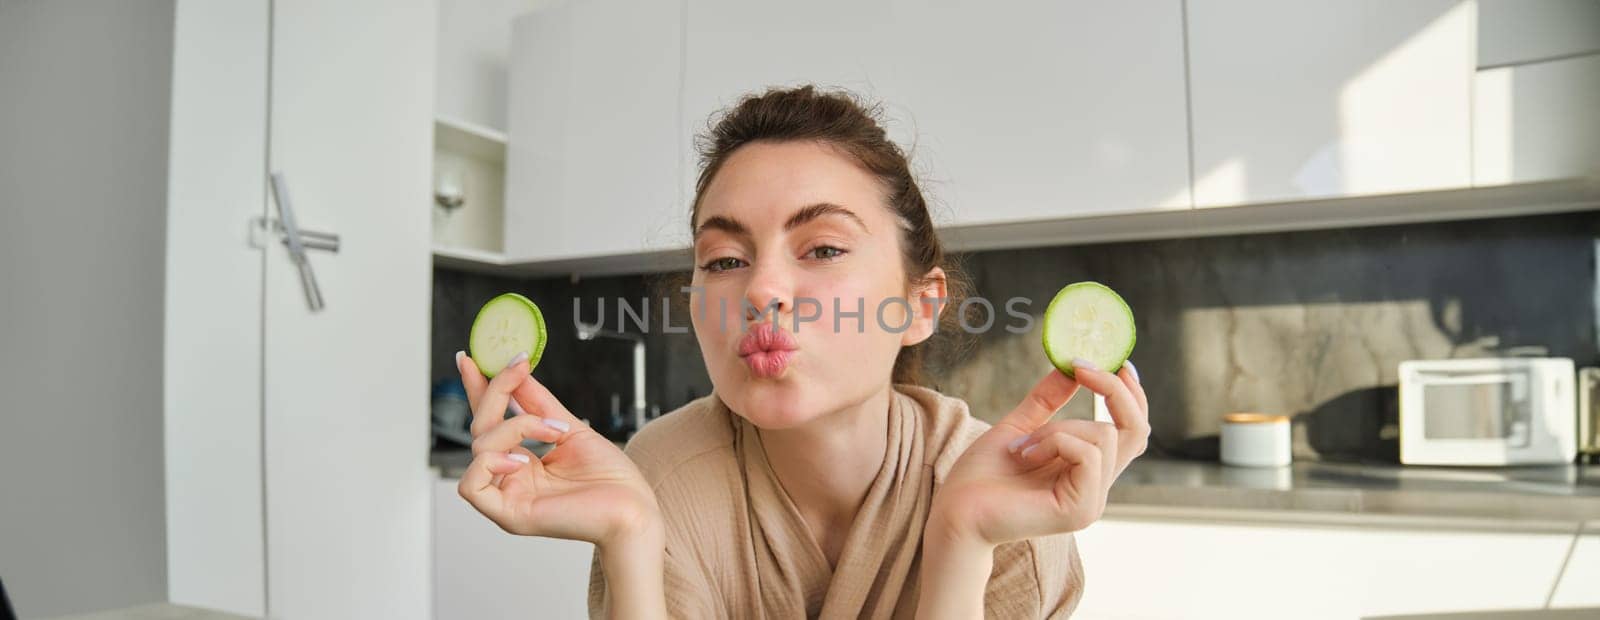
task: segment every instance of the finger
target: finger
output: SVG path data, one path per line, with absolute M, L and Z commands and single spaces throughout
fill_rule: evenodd
M 1102 485 L 1102 492 L 1108 491 L 1117 474 L 1122 466 L 1120 459 L 1120 436 L 1123 432 L 1108 423 L 1097 422 L 1094 429 L 1099 435 L 1093 442 L 1101 448 L 1102 458 L 1103 476 L 1101 480 Z
M 532 464 L 536 467 L 541 467 L 542 463 L 537 456 L 530 450 L 520 445 L 513 449 L 508 453 L 519 454 L 528 459 L 526 463 Z M 494 486 L 499 487 L 505 476 L 502 474 L 496 474 L 492 480 Z M 522 467 L 512 472 L 520 471 Z M 522 460 L 511 457 L 515 460 Z
M 498 510 L 503 500 L 503 495 L 494 481 L 499 477 L 512 472 L 526 464 L 506 453 L 479 453 L 469 464 L 458 484 L 458 493 L 476 508 L 487 515 Z
M 536 416 L 564 421 L 574 428 L 582 422 L 564 406 L 544 385 L 528 374 L 521 384 L 517 385 L 513 394 L 515 399 L 526 413 Z
M 1068 500 L 1075 504 L 1087 497 L 1093 497 L 1100 492 L 1101 484 L 1100 480 L 1103 475 L 1103 450 L 1092 442 L 1069 432 L 1061 432 L 1048 435 L 1036 444 L 1027 448 L 1020 456 L 1030 465 L 1041 465 L 1059 457 L 1070 466 L 1065 475 L 1057 478 L 1056 491 L 1059 499 Z
M 475 437 L 488 431 L 504 419 L 511 393 L 529 377 L 526 353 L 519 353 L 506 368 L 489 381 L 487 386 L 479 398 L 479 404 L 473 408 L 473 420 L 471 424 L 471 433 Z
M 533 439 L 550 443 L 560 443 L 572 426 L 562 420 L 527 415 L 508 419 L 473 440 L 472 451 L 474 455 L 491 452 L 509 452 L 518 447 L 524 439 Z
M 1017 407 L 1000 420 L 999 424 L 1009 425 L 1025 433 L 1029 433 L 1048 422 L 1053 415 L 1071 399 L 1078 389 L 1078 382 L 1053 367 L 1050 372 L 1034 386 L 1030 392 Z
M 488 381 L 476 364 L 464 351 L 457 351 L 456 356 L 456 362 L 469 402 L 469 406 L 473 411 L 477 411 L 477 403 L 486 387 Z
M 1131 360 L 1127 360 L 1117 374 L 1135 397 L 1139 404 L 1141 409 L 1148 415 L 1149 408 L 1147 398 L 1137 369 Z
M 1118 469 L 1113 473 L 1118 477 L 1132 460 L 1145 453 L 1148 447 L 1150 436 L 1153 432 L 1149 423 L 1150 410 L 1146 393 L 1140 382 L 1137 369 L 1133 367 L 1131 359 L 1117 375 L 1129 390 L 1139 405 L 1140 417 L 1145 423 L 1141 427 L 1122 430 L 1119 434 L 1119 456 Z
M 1114 426 L 1109 423 L 1091 420 L 1075 419 L 1064 419 L 1050 422 L 1040 427 L 1031 433 L 1020 438 L 1007 447 L 1011 453 L 1017 453 L 1044 438 L 1052 434 L 1063 432 L 1071 433 L 1089 441 L 1097 443 L 1102 436 L 1103 431 L 1101 427 L 1115 431 Z
M 1131 430 L 1148 429 L 1147 415 L 1123 381 L 1116 376 L 1086 363 L 1082 363 L 1074 368 L 1076 378 L 1083 386 L 1104 397 L 1114 423 L 1119 430 Z
M 1019 457 L 1032 446 L 1055 434 L 1066 433 L 1087 441 L 1099 448 L 1102 452 L 1101 469 L 1107 483 L 1117 475 L 1120 431 L 1110 423 L 1088 420 L 1062 420 L 1048 424 L 1030 436 L 1030 440 L 1024 443 L 1017 451 Z M 1042 462 L 1023 458 L 1025 464 L 1036 465 Z

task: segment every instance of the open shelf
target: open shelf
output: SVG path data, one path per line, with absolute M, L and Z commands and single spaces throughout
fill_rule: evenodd
M 433 246 L 432 251 L 435 260 L 450 263 L 458 263 L 490 267 L 507 265 L 505 256 L 500 253 L 471 248 L 463 248 L 439 246 Z
M 495 268 L 505 262 L 499 251 L 504 219 L 504 184 L 507 138 L 503 132 L 460 119 L 440 116 L 434 119 L 435 146 L 433 156 L 435 192 L 443 174 L 453 177 L 453 182 L 464 188 L 465 204 L 452 212 L 433 206 L 433 252 L 437 263 L 469 269 Z
M 435 136 L 436 148 L 462 154 L 497 164 L 504 164 L 508 140 L 506 134 L 500 131 L 465 121 L 444 117 L 436 117 L 435 122 Z

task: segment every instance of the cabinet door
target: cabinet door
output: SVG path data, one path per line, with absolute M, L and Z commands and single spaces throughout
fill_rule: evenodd
M 1499 67 L 1564 58 L 1578 55 L 1600 53 L 1600 0 L 1477 0 L 1478 19 L 1477 58 L 1479 68 Z
M 456 479 L 439 479 L 433 482 L 435 619 L 510 620 L 524 618 L 587 618 L 587 590 L 594 545 L 577 541 L 512 535 L 503 531 L 458 495 Z
M 999 4 L 964 0 L 936 3 L 897 0 L 808 3 L 803 11 L 773 0 L 689 0 L 684 57 L 684 142 L 706 127 L 713 113 L 767 87 L 806 83 L 847 88 L 874 102 L 882 102 L 891 137 L 910 152 L 939 224 L 972 224 L 1189 207 L 1180 2 L 1094 3 L 1035 0 Z M 692 192 L 697 167 L 684 169 L 685 187 Z
M 1228 525 L 1187 522 L 1102 520 L 1077 534 L 1088 583 L 1078 611 L 1086 617 L 1149 618 L 1195 617 L 1223 614 L 1233 618 L 1351 618 L 1375 615 L 1542 607 L 1556 580 L 1572 533 L 1503 533 L 1416 529 L 1379 529 L 1266 524 Z
M 1584 529 L 1584 533 L 1575 540 L 1559 582 L 1550 601 L 1552 607 L 1600 607 L 1600 560 L 1600 532 L 1600 521 L 1590 521 Z
M 622 0 L 586 0 L 558 3 L 518 18 L 514 25 L 510 66 L 509 142 L 506 176 L 505 251 L 510 260 L 527 261 L 629 254 L 687 244 L 686 206 L 680 202 L 679 171 L 689 153 L 678 141 L 681 3 L 677 2 L 629 2 Z
M 1457 0 L 1420 0 L 1398 3 L 1381 0 L 1193 0 L 1187 4 L 1195 200 L 1198 207 L 1466 187 L 1471 183 L 1471 81 L 1475 65 L 1473 4 Z
M 266 614 L 262 437 L 262 255 L 248 246 L 240 233 L 251 218 L 267 214 L 266 171 L 270 3 L 266 0 L 221 0 L 176 3 L 171 120 L 169 138 L 164 376 L 164 432 L 167 584 L 170 602 L 259 618 Z
M 426 618 L 429 608 L 428 383 L 430 248 L 429 216 L 435 2 L 279 0 L 273 1 L 269 167 L 284 174 L 299 227 L 341 235 L 339 253 L 311 252 L 309 257 L 327 304 L 320 312 L 310 310 L 299 272 L 281 244 L 270 245 L 265 256 L 263 381 L 268 614 L 283 618 Z
M 1549 180 L 1600 174 L 1600 96 L 1600 53 L 1583 56 L 1480 70 L 1476 76 L 1474 181 L 1478 186 Z

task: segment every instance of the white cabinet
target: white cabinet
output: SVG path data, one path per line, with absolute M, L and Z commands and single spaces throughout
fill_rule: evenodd
M 1076 534 L 1086 575 L 1085 595 L 1077 612 L 1084 618 L 1163 618 L 1224 616 L 1232 618 L 1354 618 L 1374 615 L 1500 609 L 1542 608 L 1557 579 L 1573 532 L 1521 533 L 1453 530 L 1437 527 L 1374 527 L 1299 525 L 1264 523 L 1214 524 L 1196 521 L 1116 520 L 1105 519 Z
M 1474 184 L 1481 186 L 1560 179 L 1600 173 L 1600 100 L 1600 0 L 1478 0 L 1478 69 L 1474 85 Z
M 507 123 L 507 72 L 512 22 L 516 15 L 535 9 L 540 0 L 438 0 L 435 107 L 435 116 L 465 124 L 503 132 Z
M 250 218 L 265 215 L 267 196 L 263 179 L 266 170 L 270 2 L 263 0 L 225 2 L 184 2 L 175 7 L 172 103 L 169 132 L 164 352 L 164 433 L 167 581 L 170 602 L 249 616 L 266 614 L 263 473 L 261 434 L 262 312 L 261 255 L 246 247 L 239 235 L 217 234 L 221 231 L 241 231 Z M 206 463 L 230 463 L 226 468 L 207 467 Z
M 909 151 L 933 205 L 936 223 L 959 225 L 1189 207 L 1183 74 L 1181 2 L 1067 3 L 1039 0 L 998 4 L 967 0 L 937 3 L 898 1 L 863 3 L 834 0 L 808 4 L 804 11 L 776 1 L 689 0 L 685 41 L 683 142 L 706 128 L 713 112 L 734 104 L 744 94 L 807 82 L 846 88 L 883 105 L 890 136 Z M 685 191 L 692 192 L 697 166 L 683 170 Z
M 522 618 L 587 618 L 587 593 L 593 546 L 584 542 L 512 535 L 504 532 L 458 495 L 456 479 L 436 479 L 433 483 L 434 617 L 441 619 L 468 618 L 486 620 Z
M 283 175 L 288 193 L 275 195 L 280 204 L 291 199 L 299 227 L 341 235 L 341 251 L 310 256 L 327 306 L 311 310 L 301 275 L 282 244 L 268 245 L 265 255 L 263 426 L 265 474 L 268 613 L 280 618 L 421 618 L 428 606 L 428 421 L 422 388 L 428 381 L 430 298 L 429 217 L 421 208 L 430 195 L 435 7 L 431 0 L 396 6 L 383 0 L 329 3 L 313 0 L 273 0 L 269 170 Z
M 1471 183 L 1472 78 L 1475 67 L 1473 3 L 1457 0 L 1420 0 L 1398 3 L 1381 0 L 1197 0 L 1187 3 L 1195 202 L 1201 207 L 1468 187 Z
M 947 243 L 964 250 L 1422 221 L 1586 208 L 1597 191 L 1575 183 L 1474 193 L 1473 187 L 1577 177 L 1600 168 L 1600 116 L 1588 113 L 1600 100 L 1600 60 L 1586 50 L 1600 44 L 1600 27 L 1587 24 L 1598 0 L 1541 0 L 1524 12 L 1501 0 L 1349 0 L 1153 0 L 1146 2 L 819 1 L 798 8 L 771 0 L 586 0 L 548 3 L 516 21 L 510 58 L 509 129 L 502 254 L 487 242 L 442 261 L 533 274 L 642 272 L 687 268 L 688 214 L 698 171 L 694 138 L 743 95 L 804 83 L 846 88 L 882 106 L 890 137 L 909 151 Z M 1484 56 L 1514 63 L 1480 70 Z M 1247 204 L 1249 209 L 1193 210 Z
M 177 3 L 170 138 L 165 413 L 168 592 L 172 603 L 275 618 L 423 618 L 429 608 L 427 409 L 422 390 L 428 380 L 429 260 L 428 200 L 433 88 L 434 3 L 231 0 Z M 288 202 L 301 229 L 339 235 L 339 252 L 307 251 L 325 306 L 313 311 L 298 268 L 281 242 L 252 248 L 246 234 L 251 217 L 280 215 L 273 202 Z M 287 193 L 268 192 L 269 173 L 282 173 Z
M 1480 70 L 1476 76 L 1475 109 L 1474 179 L 1477 186 L 1578 177 L 1600 173 L 1600 97 L 1600 53 L 1569 58 Z
M 506 174 L 505 253 L 509 261 L 543 261 L 634 253 L 688 244 L 686 206 L 680 202 L 679 171 L 686 162 L 688 146 L 678 143 L 681 3 L 611 0 L 558 3 L 516 19 L 513 31 L 509 93 L 509 144 Z
M 1583 54 L 1600 53 L 1600 0 L 1476 0 L 1478 11 L 1477 59 L 1479 68 L 1490 68 L 1552 60 Z
M 1585 534 L 1578 537 L 1572 549 L 1571 557 L 1567 561 L 1560 581 L 1551 599 L 1551 607 L 1600 607 L 1600 521 L 1590 521 L 1585 529 Z

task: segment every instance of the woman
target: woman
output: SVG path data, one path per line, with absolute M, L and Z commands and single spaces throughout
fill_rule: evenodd
M 583 424 L 530 375 L 525 355 L 489 382 L 462 353 L 456 356 L 472 402 L 475 458 L 459 484 L 462 496 L 507 532 L 591 541 L 596 545 L 590 592 L 591 614 L 627 618 L 1061 617 L 1069 614 L 1082 595 L 1082 569 L 1071 534 L 1099 518 L 1112 480 L 1146 447 L 1148 406 L 1131 362 L 1114 375 L 1078 361 L 1072 378 L 1052 367 L 1019 405 L 992 427 L 970 416 L 964 402 L 918 385 L 918 357 L 961 283 L 945 272 L 942 250 L 906 159 L 871 114 L 847 94 L 818 92 L 810 86 L 747 97 L 721 119 L 702 143 L 702 168 L 691 213 L 695 263 L 690 292 L 691 322 L 715 390 L 644 427 L 622 451 Z M 1050 419 L 1082 386 L 1105 397 L 1115 423 Z M 525 437 L 558 444 L 540 460 L 518 445 Z M 527 413 L 501 421 L 511 398 Z

